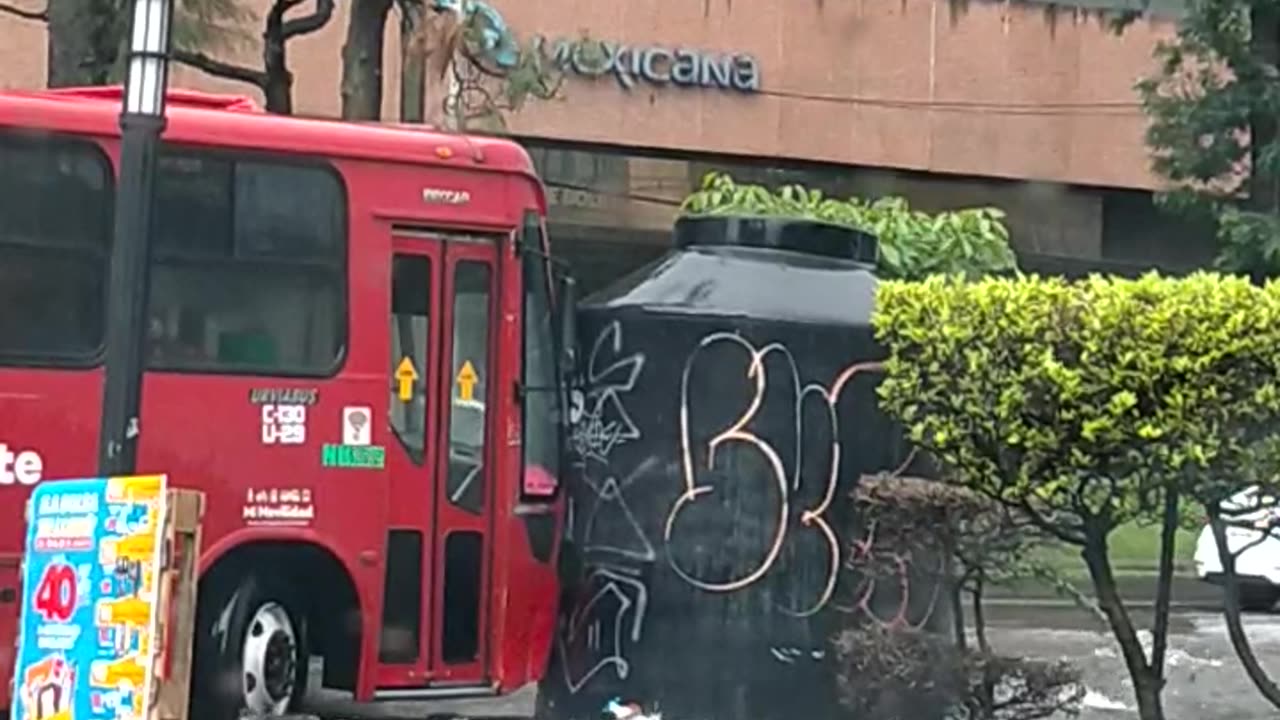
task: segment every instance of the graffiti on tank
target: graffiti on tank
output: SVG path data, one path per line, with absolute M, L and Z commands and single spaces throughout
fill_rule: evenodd
M 847 567 L 859 575 L 859 580 L 851 593 L 849 605 L 835 604 L 839 610 L 856 613 L 865 619 L 889 629 L 923 630 L 932 618 L 941 596 L 942 582 L 924 582 L 927 601 L 921 609 L 912 610 L 912 571 L 922 572 L 925 578 L 941 578 L 945 572 L 945 562 L 940 554 L 923 568 L 912 550 L 892 541 L 877 542 L 877 526 L 873 521 L 861 537 L 853 542 Z
M 584 473 L 584 480 L 595 496 L 583 519 L 580 542 L 584 551 L 595 564 L 609 563 L 611 559 L 653 563 L 657 558 L 657 553 L 631 508 L 627 504 L 625 492 L 635 481 L 653 470 L 657 463 L 656 458 L 650 457 L 634 469 L 621 481 L 611 475 L 601 482 Z M 623 529 L 621 533 L 615 532 L 605 536 L 605 528 L 615 531 L 619 528 Z M 605 515 L 606 523 L 597 522 L 601 515 Z
M 801 660 L 808 659 L 819 661 L 825 657 L 825 652 L 821 650 L 816 650 L 793 647 L 771 647 L 770 654 L 779 662 L 791 665 Z
M 860 362 L 845 367 L 827 387 L 818 382 L 802 383 L 796 359 L 784 344 L 772 343 L 758 348 L 738 333 L 718 332 L 705 336 L 686 360 L 681 379 L 679 415 L 683 491 L 674 501 L 665 522 L 664 537 L 670 568 L 687 583 L 706 592 L 733 593 L 761 581 L 777 566 L 786 546 L 808 533 L 818 540 L 807 547 L 821 554 L 825 575 L 818 586 L 810 589 L 802 603 L 775 603 L 780 611 L 799 618 L 813 616 L 829 604 L 835 592 L 841 561 L 841 542 L 826 515 L 837 494 L 842 449 L 837 405 L 846 386 L 856 375 L 880 369 L 879 363 Z M 741 476 L 716 482 L 703 474 L 713 472 L 732 446 L 756 453 L 767 471 L 754 475 L 770 486 L 776 502 L 762 548 L 724 577 L 712 578 L 683 555 L 680 538 L 685 523 L 697 526 L 708 519 L 704 513 L 698 520 L 689 518 L 701 505 L 714 512 L 714 502 L 705 502 L 732 483 L 749 481 Z M 696 362 L 709 348 L 724 344 L 746 356 L 745 371 L 751 394 L 739 416 L 697 445 L 697 451 L 706 453 L 706 468 L 694 463 L 695 441 L 691 418 L 690 380 Z M 776 440 L 760 436 L 754 428 L 772 383 L 783 383 L 794 397 L 788 409 L 794 425 L 794 450 L 787 459 L 775 446 Z M 826 456 L 826 468 L 805 467 L 806 438 L 816 437 Z M 820 420 L 816 429 L 807 422 L 806 408 L 816 403 Z M 736 516 L 729 519 L 734 535 L 745 523 L 758 524 L 754 519 Z M 783 371 L 771 377 L 769 358 L 779 359 Z
M 577 593 L 562 619 L 557 641 L 566 688 L 573 695 L 606 673 L 625 681 L 632 668 L 626 652 L 640 641 L 649 602 L 644 570 L 657 560 L 657 551 L 627 499 L 628 488 L 655 470 L 658 459 L 651 457 L 629 469 L 617 467 L 611 456 L 616 447 L 641 440 L 643 435 L 627 410 L 624 399 L 635 388 L 646 363 L 644 354 L 625 352 L 622 324 L 613 320 L 596 337 L 586 360 L 585 391 L 574 391 L 571 409 L 571 446 L 583 480 L 581 496 L 570 498 L 565 538 L 580 548 L 584 567 L 575 584 Z
M 648 606 L 649 590 L 639 569 L 592 562 L 574 584 L 577 589 L 576 597 L 561 620 L 557 643 L 566 688 L 573 695 L 610 668 L 618 680 L 626 680 L 632 666 L 627 656 L 628 649 L 640 642 Z
M 577 693 L 598 674 L 612 667 L 618 679 L 625 680 L 631 671 L 625 652 L 628 643 L 639 643 L 648 604 L 647 586 L 636 576 L 618 570 L 595 568 L 582 584 L 578 602 L 572 610 L 558 639 L 566 686 L 571 693 Z
M 607 325 L 595 339 L 587 362 L 586 392 L 574 391 L 571 412 L 572 433 L 571 442 L 576 455 L 583 461 L 592 460 L 607 463 L 611 451 L 619 445 L 641 439 L 641 434 L 618 396 L 634 389 L 645 363 L 645 356 L 639 352 L 623 356 L 623 334 L 620 322 L 615 320 Z

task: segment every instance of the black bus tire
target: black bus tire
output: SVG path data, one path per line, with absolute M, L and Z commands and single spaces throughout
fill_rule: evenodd
M 297 710 L 306 694 L 309 671 L 309 647 L 306 620 L 296 593 L 284 582 L 267 574 L 251 573 L 242 577 L 238 585 L 202 589 L 198 607 L 193 669 L 191 717 L 195 720 L 235 720 L 245 714 L 256 716 L 282 715 Z

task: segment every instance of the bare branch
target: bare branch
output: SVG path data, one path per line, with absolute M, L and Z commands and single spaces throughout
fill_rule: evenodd
M 251 84 L 260 88 L 265 86 L 267 79 L 266 74 L 261 71 L 218 60 L 202 53 L 184 50 L 174 50 L 173 56 L 176 61 L 197 69 L 210 75 Z
M 0 13 L 12 15 L 25 20 L 44 22 L 48 21 L 48 14 L 47 9 L 38 11 L 28 10 L 14 6 L 8 3 L 0 2 Z
M 1028 499 L 1023 498 L 1017 505 L 1019 509 L 1031 522 L 1036 528 L 1066 543 L 1081 546 L 1086 545 L 1086 537 L 1083 530 L 1079 530 L 1079 534 L 1072 532 L 1078 528 L 1067 528 L 1057 525 L 1050 519 L 1046 517 L 1030 503 Z M 1000 503 L 1008 501 L 997 496 L 991 496 Z
M 284 21 L 283 18 L 286 13 L 293 8 L 305 2 L 305 0 L 274 0 L 270 9 L 267 14 L 264 25 L 268 26 L 275 25 L 282 25 Z
M 284 21 L 282 35 L 285 40 L 292 38 L 316 32 L 325 26 L 333 16 L 335 9 L 335 0 L 315 0 L 315 8 L 313 12 L 304 16 Z M 276 7 L 287 5 L 281 13 L 283 17 L 283 11 L 301 4 L 302 0 L 277 0 Z
M 1209 522 L 1224 576 L 1224 598 L 1223 611 L 1230 641 L 1247 675 L 1262 695 L 1276 707 L 1280 707 L 1280 689 L 1259 662 L 1242 624 L 1239 594 L 1239 580 L 1236 573 L 1235 558 L 1229 554 L 1225 525 L 1214 507 L 1209 507 Z

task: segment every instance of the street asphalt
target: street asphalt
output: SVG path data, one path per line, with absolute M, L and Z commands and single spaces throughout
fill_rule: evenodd
M 1127 720 L 1137 718 L 1131 687 L 1111 634 L 1098 619 L 1044 587 L 1025 587 L 992 591 L 987 602 L 991 641 L 998 652 L 1027 657 L 1068 660 L 1081 669 L 1087 692 L 1079 720 Z M 1220 612 L 1220 590 L 1193 579 L 1181 577 L 1174 584 L 1166 709 L 1167 720 L 1273 720 L 1280 716 L 1280 710 L 1269 707 L 1243 674 L 1230 646 Z M 308 711 L 320 717 L 348 720 L 444 720 L 531 717 L 537 696 L 536 687 L 530 686 L 505 698 L 425 703 L 385 703 L 370 707 L 353 704 L 345 694 L 325 690 L 313 695 Z M 1280 614 L 1257 614 L 1246 616 L 1248 631 L 1264 664 L 1280 676 Z M 1149 627 L 1155 578 L 1133 575 L 1120 577 L 1121 593 L 1140 627 Z

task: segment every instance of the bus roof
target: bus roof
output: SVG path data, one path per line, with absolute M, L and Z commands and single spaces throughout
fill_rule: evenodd
M 516 142 L 500 138 L 446 133 L 426 127 L 304 118 L 266 113 L 253 99 L 243 96 L 211 94 L 182 89 L 168 90 L 164 139 L 171 142 L 419 164 L 536 176 L 529 154 Z M 120 85 L 35 91 L 0 91 L 0 127 L 16 127 L 102 136 L 118 136 L 122 91 Z

